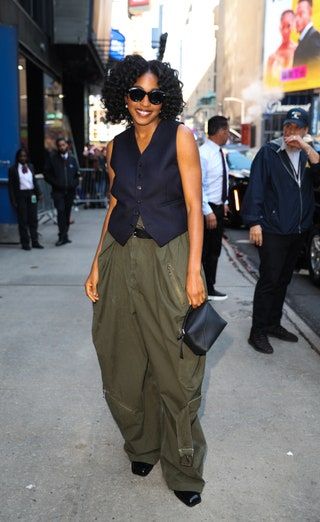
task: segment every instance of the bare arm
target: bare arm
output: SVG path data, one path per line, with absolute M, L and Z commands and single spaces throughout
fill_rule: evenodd
M 296 147 L 305 151 L 308 157 L 309 162 L 314 165 L 319 163 L 320 159 L 319 155 L 314 148 L 304 141 L 302 137 L 298 135 L 293 135 L 285 138 L 284 139 L 286 144 Z
M 190 247 L 187 271 L 186 290 L 189 302 L 194 307 L 200 306 L 206 297 L 205 290 L 201 274 L 201 264 L 203 237 L 202 191 L 201 173 L 201 169 L 198 149 L 192 133 L 186 126 L 179 125 L 177 135 L 177 157 L 187 211 L 188 227 Z
M 96 302 L 99 298 L 97 291 L 97 286 L 99 277 L 98 268 L 98 259 L 106 233 L 107 233 L 109 221 L 112 211 L 117 204 L 117 200 L 111 195 L 110 196 L 108 210 L 103 224 L 100 238 L 96 252 L 93 261 L 90 273 L 85 283 L 85 291 L 87 296 L 92 302 Z M 107 158 L 108 170 L 110 185 L 110 191 L 111 189 L 115 174 L 110 165 L 111 156 L 112 154 L 113 142 L 109 142 L 107 149 Z
M 314 165 L 318 164 L 320 161 L 320 157 L 318 153 L 317 153 L 315 149 L 309 145 L 307 146 L 309 147 L 304 148 L 305 151 L 311 164 Z

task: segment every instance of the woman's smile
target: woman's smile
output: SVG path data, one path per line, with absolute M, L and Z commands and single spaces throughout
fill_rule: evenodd
M 152 111 L 150 111 L 143 109 L 138 109 L 138 108 L 134 111 L 138 114 L 137 115 L 143 118 L 148 118 L 152 113 Z

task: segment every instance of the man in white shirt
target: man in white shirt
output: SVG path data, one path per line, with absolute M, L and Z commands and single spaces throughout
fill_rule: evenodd
M 228 173 L 226 160 L 221 147 L 226 144 L 229 138 L 229 130 L 228 119 L 223 116 L 214 116 L 208 120 L 208 138 L 199 149 L 202 172 L 203 212 L 205 221 L 204 238 L 202 260 L 205 273 L 209 299 L 218 300 L 223 300 L 229 297 L 225 294 L 220 292 L 215 289 L 217 265 L 221 250 L 223 230 L 223 220 L 228 210 L 227 200 L 228 196 Z

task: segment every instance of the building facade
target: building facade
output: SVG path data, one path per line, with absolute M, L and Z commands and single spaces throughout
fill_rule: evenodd
M 0 42 L 3 59 L 0 65 L 1 82 L 0 87 L 0 226 L 2 231 L 8 225 L 17 222 L 9 201 L 7 187 L 7 175 L 8 167 L 13 161 L 16 150 L 22 145 L 26 146 L 37 172 L 42 172 L 47 152 L 54 147 L 55 140 L 59 135 L 69 139 L 74 153 L 81 157 L 84 145 L 88 138 L 88 98 L 90 91 L 102 83 L 104 62 L 107 61 L 110 41 L 112 0 L 49 0 L 42 2 L 35 0 L 2 0 L 0 4 Z
M 251 0 L 247 3 L 240 0 L 221 0 L 216 8 L 215 19 L 218 26 L 217 35 L 216 78 L 216 98 L 218 111 L 230 118 L 230 125 L 243 134 L 248 145 L 259 147 L 264 142 L 280 135 L 286 112 L 293 106 L 301 106 L 310 112 L 310 121 L 309 128 L 312 135 L 319 135 L 319 106 L 320 77 L 319 73 L 320 53 L 314 64 L 305 57 L 305 63 L 296 63 L 295 54 L 301 35 L 298 31 L 299 27 L 299 0 Z M 316 30 L 320 31 L 320 2 L 305 2 L 304 9 L 309 10 L 310 17 L 309 24 L 313 24 Z
M 241 124 L 249 122 L 258 129 L 261 127 L 261 88 L 264 26 L 264 3 L 260 0 L 251 0 L 247 3 L 240 0 L 222 0 L 216 10 L 216 18 L 218 27 L 217 34 L 216 77 L 216 92 L 218 112 L 230 118 L 230 126 L 241 132 Z

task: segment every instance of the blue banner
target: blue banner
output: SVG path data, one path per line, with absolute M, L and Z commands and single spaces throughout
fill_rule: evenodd
M 16 223 L 16 215 L 11 205 L 9 200 L 7 180 L 8 176 L 8 167 L 14 162 L 15 154 L 20 145 L 19 132 L 19 92 L 18 69 L 18 50 L 17 31 L 15 27 L 2 25 L 0 23 L 0 47 L 1 51 L 0 74 L 1 78 L 0 85 L 0 112 L 1 116 L 0 123 L 0 224 L 5 224 Z
M 125 38 L 123 34 L 122 34 L 117 30 L 112 29 L 111 32 L 111 38 L 109 55 L 109 59 L 119 61 L 123 60 L 125 55 Z

